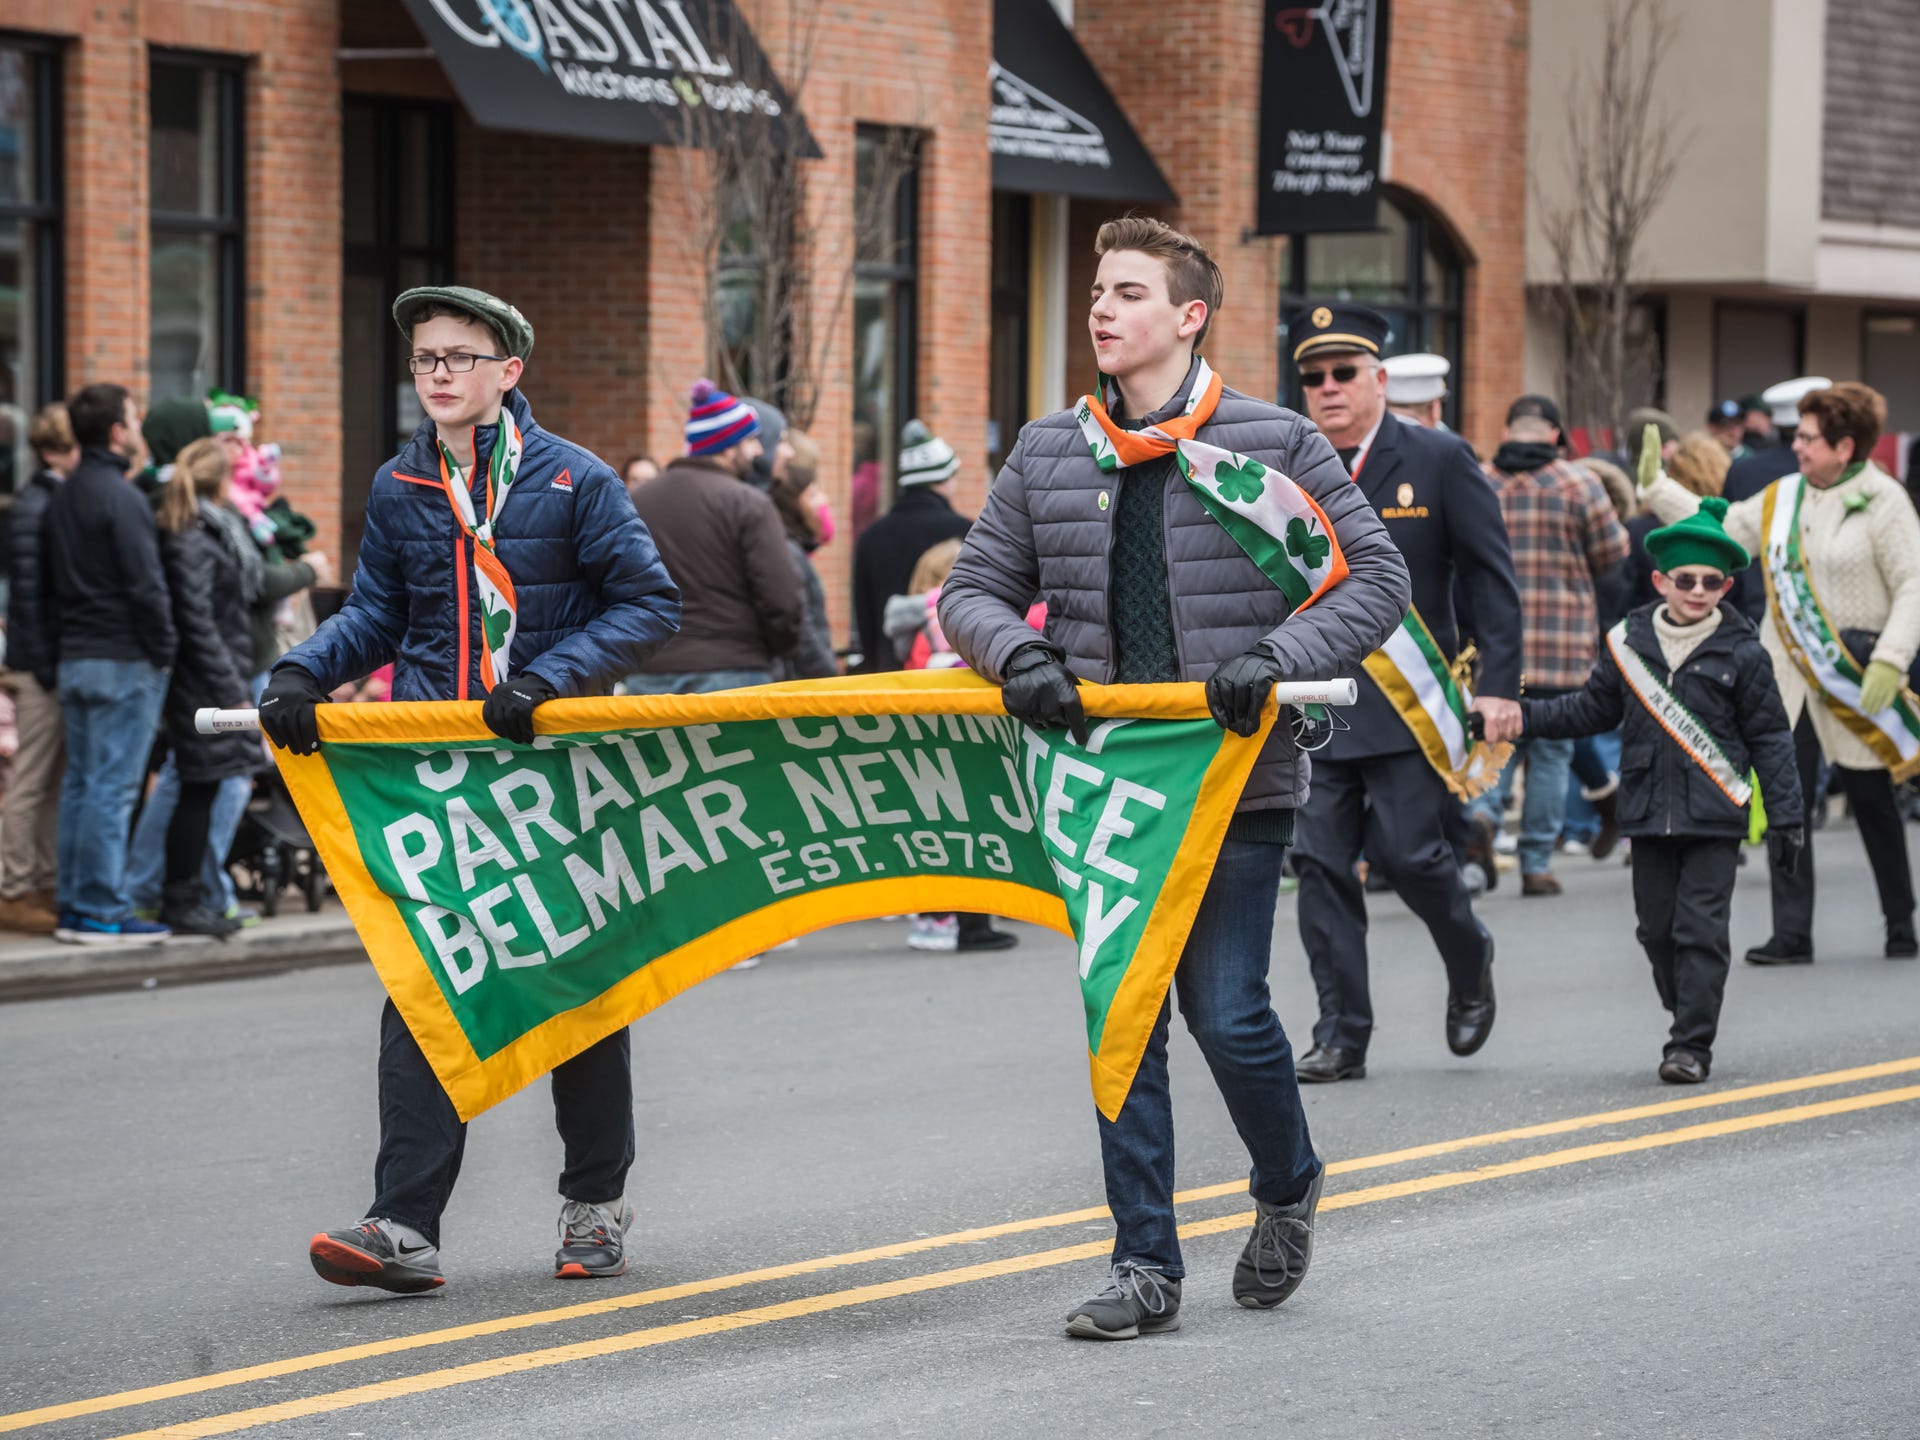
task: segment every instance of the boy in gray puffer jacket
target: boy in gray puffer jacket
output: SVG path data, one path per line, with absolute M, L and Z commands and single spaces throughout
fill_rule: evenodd
M 1328 443 L 1305 418 L 1223 387 L 1195 352 L 1222 297 L 1221 272 L 1199 242 L 1155 220 L 1133 217 L 1102 226 L 1089 324 L 1106 394 L 1026 425 L 942 593 L 938 614 L 949 641 L 973 669 L 1002 684 L 1006 711 L 1034 727 L 1066 726 L 1084 744 L 1087 730 L 1076 683 L 1205 681 L 1216 721 L 1251 736 L 1275 680 L 1329 679 L 1354 669 L 1402 620 L 1411 592 L 1404 562 Z M 1274 728 L 1230 827 L 1174 977 L 1182 1010 L 1251 1153 L 1258 1218 L 1233 1277 L 1238 1303 L 1263 1310 L 1283 1302 L 1305 1278 L 1323 1172 L 1307 1133 L 1289 1046 L 1266 986 L 1276 894 L 1295 809 L 1307 798 L 1308 766 L 1284 724 Z M 1069 1334 L 1115 1340 L 1177 1328 L 1183 1270 L 1173 1206 L 1173 1140 L 1164 1007 L 1117 1120 L 1098 1119 L 1108 1196 L 1117 1227 L 1109 1285 L 1068 1313 Z M 1297 613 L 1284 592 L 1207 510 L 1174 461 L 1175 440 L 1235 452 L 1289 478 L 1320 507 L 1349 573 Z M 1024 618 L 1036 599 L 1049 607 L 1045 633 L 1036 636 Z

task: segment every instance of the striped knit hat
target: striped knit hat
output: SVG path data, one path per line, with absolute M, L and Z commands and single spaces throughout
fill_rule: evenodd
M 940 483 L 954 476 L 959 468 L 959 461 L 953 449 L 943 440 L 933 436 L 927 426 L 918 419 L 911 419 L 903 426 L 898 467 L 898 485 L 902 488 L 916 485 Z
M 756 434 L 760 428 L 758 418 L 750 406 L 714 385 L 710 379 L 700 378 L 692 386 L 690 412 L 686 427 L 688 454 L 696 456 L 718 454 Z

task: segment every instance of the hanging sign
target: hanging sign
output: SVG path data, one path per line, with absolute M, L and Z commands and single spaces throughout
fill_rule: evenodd
M 1284 0 L 1265 0 L 1256 233 L 1263 235 L 1375 229 L 1381 177 L 1382 122 L 1385 108 L 1389 0 L 1328 0 L 1309 8 Z

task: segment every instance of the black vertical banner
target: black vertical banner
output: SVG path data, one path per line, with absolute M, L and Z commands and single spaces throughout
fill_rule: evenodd
M 1377 227 L 1382 127 L 1386 98 L 1389 0 L 1325 0 L 1313 7 L 1283 0 L 1264 0 L 1257 234 L 1367 230 Z

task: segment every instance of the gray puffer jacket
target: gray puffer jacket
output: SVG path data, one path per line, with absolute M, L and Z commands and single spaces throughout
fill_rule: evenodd
M 1198 439 L 1251 457 L 1293 478 L 1326 512 L 1349 565 L 1349 576 L 1312 606 L 1293 616 L 1284 596 L 1205 510 L 1176 470 L 1165 482 L 1165 542 L 1173 626 L 1181 679 L 1202 682 L 1224 661 L 1259 645 L 1281 663 L 1285 679 L 1318 680 L 1353 674 L 1401 621 L 1411 600 L 1408 570 L 1377 514 L 1346 473 L 1332 447 L 1304 416 L 1228 389 Z M 1115 663 L 1108 613 L 1114 494 L 1126 475 L 1101 473 L 1071 410 L 1062 410 L 1025 425 L 941 594 L 939 617 L 949 641 L 976 671 L 999 683 L 1012 652 L 1034 638 L 1023 617 L 1036 598 L 1047 603 L 1046 638 L 1064 650 L 1071 668 L 1083 681 L 1111 683 Z M 1241 812 L 1300 807 L 1308 797 L 1309 766 L 1284 725 L 1275 727 L 1242 795 Z M 1185 387 L 1149 423 L 1178 414 L 1185 401 Z

